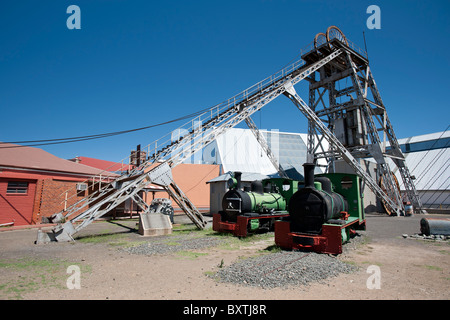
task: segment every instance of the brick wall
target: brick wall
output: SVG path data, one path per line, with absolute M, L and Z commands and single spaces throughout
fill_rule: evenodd
M 21 171 L 4 169 L 0 171 L 0 224 L 8 223 L 15 220 L 15 226 L 20 225 L 38 224 L 42 222 L 42 217 L 49 217 L 56 213 L 61 212 L 65 207 L 68 208 L 75 203 L 83 199 L 94 191 L 90 188 L 91 182 L 87 182 L 85 177 L 76 176 L 68 174 L 62 174 L 60 175 L 29 171 Z M 25 181 L 29 182 L 29 188 L 27 194 L 11 195 L 6 193 L 7 189 L 8 181 Z M 77 183 L 88 183 L 88 190 L 84 191 L 77 191 Z
M 69 207 L 83 198 L 87 195 L 87 191 L 77 191 L 77 185 L 78 181 L 70 181 L 55 179 L 39 179 L 37 182 L 37 188 L 34 202 L 33 223 L 41 223 L 43 217 L 48 217 Z
M 60 175 L 9 171 L 5 170 L 0 172 L 2 184 L 0 184 L 0 224 L 15 221 L 15 225 L 37 224 L 42 222 L 42 217 L 49 217 L 56 213 L 60 212 L 86 197 L 94 191 L 90 188 L 86 191 L 77 191 L 76 184 L 82 182 L 85 178 L 66 175 Z M 209 165 L 185 164 L 181 164 L 173 170 L 174 180 L 196 206 L 199 209 L 209 210 L 209 187 L 205 182 L 219 175 L 219 166 Z M 17 195 L 14 197 L 6 194 L 7 181 L 13 179 L 18 179 L 23 177 L 23 180 L 29 181 L 29 189 L 26 195 Z M 129 215 L 124 203 L 108 214 L 114 216 Z M 150 203 L 154 196 L 150 193 L 143 199 Z M 168 197 L 165 192 L 158 193 L 154 197 Z M 172 204 L 177 207 L 175 203 Z

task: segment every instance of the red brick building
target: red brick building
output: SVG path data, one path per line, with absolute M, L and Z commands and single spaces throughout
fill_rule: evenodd
M 106 183 L 117 177 L 120 172 L 128 170 L 130 166 L 103 160 L 85 157 L 79 157 L 69 160 L 59 158 L 41 149 L 9 144 L 0 144 L 0 226 L 10 225 L 14 226 L 38 224 L 44 219 L 69 207 L 94 192 L 92 188 L 93 182 L 98 182 L 101 173 L 101 179 Z M 199 210 L 204 212 L 209 211 L 209 186 L 205 183 L 219 175 L 220 166 L 216 165 L 192 164 L 181 164 L 173 169 L 173 177 L 175 181 Z M 154 198 L 169 197 L 162 187 L 150 184 L 143 191 L 142 197 L 149 205 Z M 137 207 L 130 199 L 108 214 L 113 216 L 120 215 L 130 216 L 137 211 Z M 177 205 L 173 202 L 175 209 L 180 210 Z
M 10 144 L 1 144 L 0 149 L 0 225 L 12 225 L 17 226 L 41 223 L 43 217 L 47 217 L 68 207 L 72 204 L 80 200 L 88 194 L 91 177 L 102 174 L 102 179 L 109 180 L 115 177 L 116 175 L 88 166 L 59 158 L 41 149 Z

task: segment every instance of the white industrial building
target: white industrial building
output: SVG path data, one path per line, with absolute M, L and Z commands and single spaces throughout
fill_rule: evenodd
M 450 188 L 449 183 L 450 171 L 449 167 L 450 157 L 450 132 L 445 131 L 436 133 L 402 139 L 398 140 L 411 175 L 415 177 L 415 184 L 425 208 L 450 209 Z M 222 176 L 209 181 L 211 193 L 214 189 L 214 194 L 211 194 L 211 201 L 220 205 L 221 196 L 226 190 L 226 182 L 230 176 L 230 172 L 238 171 L 243 172 L 243 176 L 251 177 L 250 173 L 257 173 L 260 177 L 271 176 L 277 176 L 277 171 L 261 147 L 250 129 L 233 128 L 229 130 L 203 149 L 201 161 L 208 164 L 220 164 Z M 290 178 L 298 180 L 303 180 L 303 165 L 306 161 L 307 145 L 307 134 L 280 132 L 276 130 L 259 130 L 264 136 L 272 152 L 279 161 L 281 165 Z M 366 212 L 380 210 L 380 207 L 371 191 L 366 188 L 365 201 Z M 376 164 L 369 161 L 360 160 L 374 178 Z M 400 189 L 404 191 L 402 179 L 396 167 L 392 162 L 391 167 L 400 184 Z M 339 172 L 350 172 L 346 165 L 337 163 L 335 169 Z M 322 169 L 318 167 L 316 173 L 320 173 Z
M 420 196 L 424 208 L 431 209 L 450 209 L 450 131 L 444 131 L 435 133 L 411 137 L 397 140 L 405 157 L 407 166 L 412 176 L 415 177 L 414 182 Z M 403 182 L 396 167 L 392 166 L 394 172 L 400 184 L 400 189 L 403 190 Z
M 203 163 L 210 164 L 221 164 L 223 173 L 237 171 L 255 173 L 272 176 L 277 174 L 277 170 L 261 147 L 253 133 L 250 129 L 232 128 L 220 136 L 203 150 Z M 307 146 L 307 134 L 279 132 L 278 130 L 259 130 L 265 138 L 269 147 L 288 176 L 293 179 L 303 179 L 303 163 L 306 162 Z M 319 164 L 326 164 L 322 160 Z M 317 168 L 319 174 L 321 169 Z M 326 143 L 325 148 L 329 147 Z

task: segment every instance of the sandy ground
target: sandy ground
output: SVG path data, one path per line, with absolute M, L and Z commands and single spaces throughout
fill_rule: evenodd
M 273 239 L 269 238 L 242 243 L 241 250 L 219 247 L 198 250 L 199 255 L 170 254 L 146 256 L 127 253 L 120 249 L 122 245 L 149 240 L 135 233 L 136 221 L 96 222 L 84 230 L 83 234 L 112 235 L 103 237 L 106 241 L 91 242 L 79 241 L 72 243 L 54 243 L 43 245 L 35 245 L 37 230 L 0 231 L 0 299 L 23 299 L 27 300 L 54 299 L 62 300 L 85 299 L 109 299 L 132 300 L 146 299 L 171 300 L 175 299 L 226 300 L 260 299 L 265 300 L 290 299 L 350 299 L 354 300 L 379 299 L 433 299 L 446 300 L 450 298 L 449 286 L 450 282 L 450 244 L 402 238 L 402 234 L 419 233 L 421 214 L 410 217 L 393 217 L 373 215 L 367 217 L 367 241 L 339 256 L 343 260 L 359 267 L 357 272 L 340 276 L 307 286 L 270 289 L 253 288 L 232 284 L 219 283 L 207 275 L 218 269 L 220 264 L 228 265 L 240 258 L 260 254 L 262 250 L 273 245 Z M 71 275 L 67 273 L 67 267 L 74 264 L 80 267 L 81 275 L 80 289 L 68 289 L 66 282 Z M 369 266 L 379 266 L 381 280 L 379 289 L 368 289 L 367 282 L 372 273 L 367 273 Z

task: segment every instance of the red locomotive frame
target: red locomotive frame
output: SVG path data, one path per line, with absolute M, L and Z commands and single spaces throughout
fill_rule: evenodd
M 350 219 L 348 223 L 342 225 L 332 224 L 322 224 L 322 233 L 317 235 L 292 232 L 290 230 L 290 221 L 275 221 L 275 241 L 276 245 L 284 249 L 295 250 L 310 250 L 319 253 L 338 254 L 342 253 L 342 229 L 349 228 L 350 232 L 354 232 L 355 229 L 359 229 L 365 225 L 365 219 L 361 221 L 358 219 Z
M 248 232 L 247 228 L 249 221 L 253 219 L 278 218 L 287 217 L 289 213 L 281 214 L 262 214 L 258 216 L 252 217 L 243 216 L 241 215 L 237 216 L 237 221 L 235 222 L 222 221 L 220 213 L 214 213 L 213 216 L 213 230 L 219 232 L 227 232 L 231 233 L 235 236 L 242 237 L 246 237 Z

